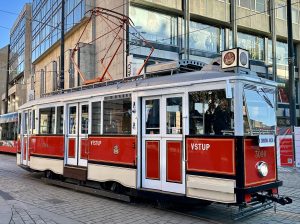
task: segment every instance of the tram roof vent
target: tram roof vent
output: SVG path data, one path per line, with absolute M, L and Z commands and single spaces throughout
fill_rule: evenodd
M 146 72 L 147 74 L 151 74 L 156 73 L 156 74 L 161 73 L 176 73 L 189 72 L 198 71 L 202 69 L 206 64 L 206 63 L 198 61 L 192 60 L 180 60 L 178 61 L 172 61 L 166 62 L 150 65 L 146 67 Z

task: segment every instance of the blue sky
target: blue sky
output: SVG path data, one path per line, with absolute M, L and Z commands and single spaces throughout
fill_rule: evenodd
M 0 11 L 0 48 L 1 48 L 9 44 L 9 38 L 10 28 L 11 28 L 22 9 L 25 3 L 31 2 L 31 0 L 1 0 Z

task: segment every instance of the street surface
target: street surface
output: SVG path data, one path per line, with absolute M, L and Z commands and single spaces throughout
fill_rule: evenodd
M 280 179 L 284 181 L 284 187 L 281 187 L 280 193 L 293 198 L 293 204 L 284 206 L 277 205 L 276 209 L 276 213 L 271 209 L 244 219 L 234 222 L 231 216 L 234 208 L 219 204 L 213 204 L 207 207 L 186 211 L 190 215 L 177 212 L 155 208 L 152 203 L 141 202 L 131 203 L 126 203 L 101 197 L 94 196 L 55 186 L 45 184 L 41 179 L 42 175 L 35 173 L 30 173 L 20 168 L 16 164 L 16 157 L 12 155 L 8 155 L 0 154 L 0 224 L 49 224 L 116 223 L 135 223 L 148 224 L 157 223 L 161 224 L 224 223 L 281 223 L 285 224 L 292 223 L 300 223 L 300 169 L 290 168 L 280 168 L 279 173 Z

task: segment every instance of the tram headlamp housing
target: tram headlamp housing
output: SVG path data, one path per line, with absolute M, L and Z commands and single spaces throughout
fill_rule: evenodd
M 258 172 L 261 177 L 266 177 L 268 174 L 268 166 L 266 162 L 261 161 L 256 164 L 256 165 Z

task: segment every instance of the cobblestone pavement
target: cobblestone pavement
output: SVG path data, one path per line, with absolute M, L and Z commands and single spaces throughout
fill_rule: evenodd
M 16 166 L 15 157 L 7 155 L 0 154 L 0 207 L 4 205 L 11 208 L 9 224 L 48 224 L 107 223 L 139 223 L 143 224 L 152 223 L 168 224 L 199 223 L 286 223 L 300 223 L 300 169 L 288 169 L 280 168 L 279 172 L 279 176 L 284 182 L 284 186 L 280 188 L 280 193 L 292 197 L 294 204 L 283 206 L 277 205 L 277 213 L 272 209 L 241 220 L 236 222 L 232 221 L 232 213 L 235 209 L 219 204 L 213 204 L 209 206 L 200 208 L 189 211 L 193 216 L 167 210 L 162 210 L 155 208 L 151 204 L 143 202 L 137 203 L 126 203 L 105 198 L 82 193 L 71 190 L 45 184 L 40 178 L 40 174 L 27 172 Z M 0 210 L 0 224 L 7 224 L 3 218 Z

